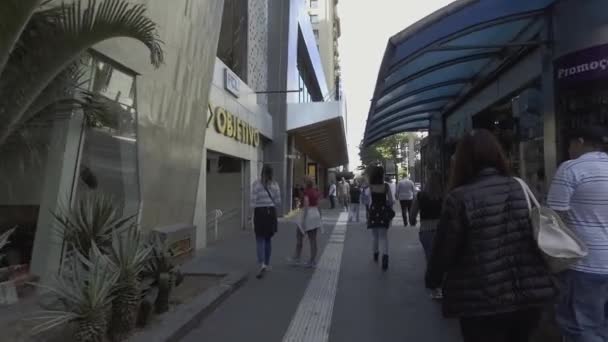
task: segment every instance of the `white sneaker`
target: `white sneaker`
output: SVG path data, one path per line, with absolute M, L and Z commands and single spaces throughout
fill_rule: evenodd
M 306 262 L 308 263 L 304 263 L 302 266 L 306 268 L 310 268 L 313 269 L 317 267 L 316 262 Z
M 263 264 L 262 264 L 258 273 L 256 276 L 257 279 L 259 279 L 263 278 L 268 268 L 267 265 Z
M 300 259 L 294 258 L 287 258 L 287 261 L 289 265 L 294 266 L 300 266 L 302 263 Z

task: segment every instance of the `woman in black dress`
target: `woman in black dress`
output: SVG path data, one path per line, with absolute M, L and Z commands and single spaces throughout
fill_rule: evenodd
M 388 250 L 388 238 L 387 233 L 395 214 L 393 209 L 394 199 L 389 184 L 384 181 L 384 168 L 380 166 L 375 166 L 370 169 L 369 175 L 370 181 L 368 192 L 371 198 L 371 203 L 369 208 L 368 225 L 368 229 L 372 229 L 373 239 L 373 258 L 376 263 L 382 253 L 382 268 L 385 272 L 388 268 L 389 261 Z

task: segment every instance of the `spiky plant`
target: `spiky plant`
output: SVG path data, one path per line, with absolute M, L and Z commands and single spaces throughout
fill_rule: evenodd
M 37 312 L 30 319 L 37 321 L 43 321 L 32 329 L 32 334 L 40 334 L 69 323 L 75 323 L 76 328 L 73 340 L 77 342 L 103 342 L 106 335 L 113 296 L 113 290 L 118 279 L 119 275 L 105 257 L 99 253 L 97 248 L 93 248 L 88 258 L 77 252 L 69 261 L 70 266 L 56 278 L 54 285 L 50 286 L 37 284 L 41 289 L 49 292 L 54 298 L 57 306 L 52 309 Z
M 158 234 L 154 234 L 151 244 L 153 245 L 151 256 L 144 270 L 144 276 L 149 277 L 153 279 L 152 286 L 158 287 L 158 294 L 155 303 L 155 309 L 156 313 L 163 313 L 169 310 L 169 301 L 171 292 L 174 286 L 179 285 L 179 277 L 175 263 L 173 261 L 173 254 L 168 245 L 160 238 Z
M 146 6 L 141 4 L 130 4 L 128 0 L 87 0 L 77 0 L 70 4 L 55 5 L 53 0 L 2 0 L 0 4 L 0 95 L 0 146 L 4 145 L 10 137 L 24 127 L 33 119 L 49 114 L 55 114 L 58 106 L 86 109 L 96 102 L 85 92 L 78 90 L 77 76 L 80 69 L 79 61 L 83 53 L 96 44 L 111 38 L 123 37 L 132 38 L 141 42 L 149 49 L 151 65 L 158 67 L 163 63 L 163 53 L 157 33 L 157 25 L 146 16 Z
M 110 324 L 109 334 L 113 341 L 121 341 L 127 338 L 135 328 L 136 324 L 141 300 L 142 288 L 140 275 L 146 264 L 151 252 L 151 248 L 142 234 L 136 226 L 132 226 L 125 232 L 121 234 L 114 232 L 111 247 L 105 251 L 109 259 L 115 266 L 119 274 L 118 282 L 115 288 L 115 297 L 112 304 L 112 316 Z
M 59 213 L 53 214 L 57 223 L 56 227 L 57 233 L 68 245 L 72 246 L 83 255 L 88 255 L 93 243 L 102 249 L 110 247 L 114 232 L 121 233 L 126 231 L 135 224 L 134 219 L 135 215 L 124 217 L 120 214 L 120 207 L 117 205 L 112 196 L 99 192 L 88 192 L 78 199 L 73 207 L 68 207 L 64 206 Z

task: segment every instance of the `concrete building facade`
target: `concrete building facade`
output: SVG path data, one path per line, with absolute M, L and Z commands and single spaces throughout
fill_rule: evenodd
M 292 208 L 293 186 L 301 181 L 302 174 L 313 175 L 322 188 L 326 186 L 327 169 L 347 162 L 343 102 L 323 100 L 329 92 L 327 80 L 307 10 L 301 0 L 221 0 L 187 1 L 144 0 L 148 16 L 158 24 L 158 36 L 164 43 L 165 63 L 158 69 L 151 67 L 147 49 L 130 39 L 112 39 L 95 46 L 86 53 L 86 67 L 90 80 L 85 87 L 115 102 L 116 124 L 87 125 L 83 113 L 75 112 L 30 129 L 36 147 L 18 145 L 0 149 L 3 164 L 0 168 L 0 233 L 15 226 L 20 227 L 7 248 L 9 265 L 26 265 L 31 274 L 47 279 L 58 271 L 66 246 L 55 230 L 53 214 L 74 206 L 78 198 L 89 193 L 101 193 L 111 196 L 121 215 L 134 215 L 144 231 L 185 229 L 188 233 L 175 245 L 187 251 L 203 248 L 248 227 L 249 189 L 265 163 L 273 167 L 284 197 L 282 214 Z

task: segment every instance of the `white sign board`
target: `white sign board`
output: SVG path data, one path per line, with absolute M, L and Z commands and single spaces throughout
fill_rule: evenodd
M 239 97 L 240 89 L 240 81 L 237 75 L 232 72 L 229 68 L 225 68 L 224 71 L 224 86 L 227 91 L 228 92 L 237 98 Z

